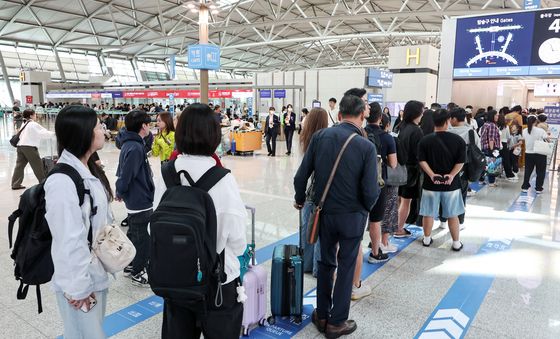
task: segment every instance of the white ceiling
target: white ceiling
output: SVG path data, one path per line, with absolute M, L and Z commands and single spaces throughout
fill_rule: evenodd
M 442 19 L 451 16 L 482 14 L 522 9 L 524 0 L 269 0 L 219 0 L 220 13 L 210 16 L 210 42 L 219 45 L 222 50 L 222 68 L 243 71 L 287 70 L 328 67 L 385 65 L 389 47 L 401 44 L 432 44 L 438 46 Z M 174 54 L 185 55 L 187 46 L 198 41 L 198 14 L 188 11 L 183 0 L 1 0 L 0 5 L 0 42 L 56 47 L 60 49 L 86 50 L 98 53 L 164 59 Z M 560 6 L 560 0 L 540 0 L 543 7 Z

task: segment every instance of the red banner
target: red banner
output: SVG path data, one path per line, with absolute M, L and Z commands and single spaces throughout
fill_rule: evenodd
M 149 91 L 123 91 L 123 98 L 139 98 L 144 99 L 153 98 L 163 99 L 168 98 L 171 93 L 176 99 L 179 98 L 191 99 L 200 98 L 200 90 L 151 90 Z M 245 92 L 249 93 L 253 91 L 250 89 L 243 89 L 241 90 L 209 90 L 209 98 L 215 99 L 224 98 L 232 98 L 232 92 Z

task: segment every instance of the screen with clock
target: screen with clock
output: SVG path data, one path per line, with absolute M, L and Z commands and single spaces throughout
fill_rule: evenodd
M 549 10 L 531 11 L 485 16 L 462 18 L 457 20 L 456 38 L 454 62 L 454 78 L 481 78 L 485 77 L 498 78 L 504 77 L 560 75 L 560 9 L 547 9 Z

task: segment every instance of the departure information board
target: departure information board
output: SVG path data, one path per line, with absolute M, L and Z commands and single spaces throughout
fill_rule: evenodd
M 454 78 L 478 78 L 491 77 L 495 78 L 521 76 L 560 75 L 560 8 L 554 9 L 464 18 L 457 20 L 454 66 Z

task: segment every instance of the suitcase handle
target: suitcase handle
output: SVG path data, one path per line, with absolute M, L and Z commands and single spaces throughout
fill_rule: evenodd
M 255 247 L 256 247 L 255 242 L 255 219 L 256 209 L 253 207 L 245 205 L 246 209 L 251 212 L 251 244 Z M 252 259 L 251 259 L 253 267 L 254 266 L 256 265 L 256 258 L 255 252 L 256 254 L 256 248 L 253 248 Z
M 303 222 L 305 221 L 302 221 L 302 209 L 297 210 L 299 211 L 299 242 L 298 240 L 299 246 L 299 253 L 303 261 L 304 254 L 303 251 L 304 251 L 303 246 L 304 248 L 304 242 L 302 241 L 304 237 L 302 233 L 303 233 Z

